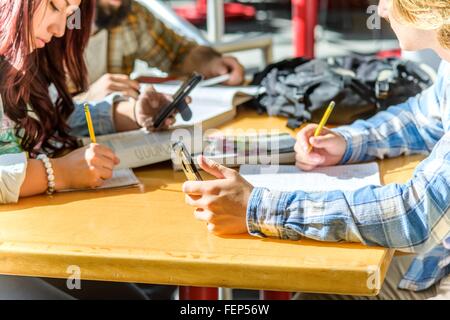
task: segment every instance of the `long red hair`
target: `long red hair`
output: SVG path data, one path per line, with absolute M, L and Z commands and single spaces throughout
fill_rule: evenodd
M 82 0 L 80 7 L 81 21 L 80 28 L 67 29 L 64 36 L 60 38 L 55 38 L 44 48 L 32 51 L 30 40 L 33 36 L 32 23 L 34 13 L 43 0 L 0 0 L 0 94 L 2 98 L 6 115 L 16 123 L 16 134 L 21 140 L 21 144 L 24 150 L 34 154 L 42 152 L 52 155 L 64 149 L 76 147 L 76 140 L 70 136 L 67 121 L 74 109 L 73 101 L 66 82 L 70 80 L 80 92 L 85 91 L 87 87 L 87 69 L 84 61 L 83 54 L 89 39 L 95 5 L 95 0 Z M 58 93 L 58 99 L 54 104 L 49 93 L 49 87 L 53 83 Z M 37 117 L 30 115 L 31 110 Z

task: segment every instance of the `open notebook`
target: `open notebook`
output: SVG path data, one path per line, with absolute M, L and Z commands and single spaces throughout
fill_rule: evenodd
M 247 165 L 241 166 L 240 173 L 249 182 L 256 187 L 263 187 L 279 191 L 293 191 L 300 190 L 308 192 L 341 190 L 344 191 L 352 191 L 370 185 L 381 185 L 380 181 L 379 170 L 377 163 L 367 163 L 365 164 L 359 164 L 319 168 L 311 172 L 305 172 L 294 166 L 267 166 Z

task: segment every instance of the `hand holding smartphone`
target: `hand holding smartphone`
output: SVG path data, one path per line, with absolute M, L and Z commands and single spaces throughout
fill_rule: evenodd
M 174 113 L 176 109 L 179 111 L 184 121 L 189 121 L 192 117 L 192 112 L 185 100 L 192 91 L 203 79 L 203 78 L 200 74 L 194 73 L 191 78 L 186 81 L 175 94 L 172 102 L 161 110 L 159 114 L 155 117 L 154 124 L 154 129 L 159 129 L 168 117 Z
M 181 164 L 183 170 L 186 176 L 189 181 L 203 181 L 203 180 L 192 158 L 187 149 L 182 141 L 174 143 L 172 147 L 176 157 Z

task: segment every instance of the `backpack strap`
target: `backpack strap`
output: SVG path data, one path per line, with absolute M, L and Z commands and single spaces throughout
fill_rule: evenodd
M 353 77 L 350 81 L 349 86 L 354 92 L 360 96 L 360 98 L 366 101 L 371 104 L 375 105 L 378 109 L 381 109 L 381 105 L 380 105 L 378 100 L 373 96 L 373 94 L 372 90 L 363 83 L 357 79 Z
M 421 83 L 427 86 L 431 86 L 433 84 L 433 80 L 430 75 L 421 68 L 417 63 L 410 61 L 406 61 L 398 65 L 398 69 L 417 80 Z

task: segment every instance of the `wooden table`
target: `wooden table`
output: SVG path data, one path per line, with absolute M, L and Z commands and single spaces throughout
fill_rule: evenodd
M 363 295 L 374 295 L 378 293 L 394 251 L 376 247 L 366 247 L 360 244 L 322 243 L 310 240 L 288 241 L 255 238 L 247 235 L 220 237 L 208 233 L 205 224 L 194 219 L 193 209 L 185 204 L 181 186 L 185 179 L 183 173 L 173 172 L 169 163 L 163 163 L 135 171 L 143 184 L 143 188 L 59 194 L 52 196 L 39 196 L 21 200 L 17 205 L 0 205 L 0 274 L 62 278 L 68 278 L 67 268 L 72 265 L 80 266 L 82 279 L 205 287 L 218 287 Z M 380 162 L 383 183 L 406 181 L 419 161 L 420 157 L 402 158 Z M 283 131 L 292 132 L 285 128 L 286 120 L 261 116 L 249 111 L 241 111 L 237 119 L 225 128 L 278 128 Z M 367 282 L 374 275 L 381 280 L 377 287 L 368 289 Z

